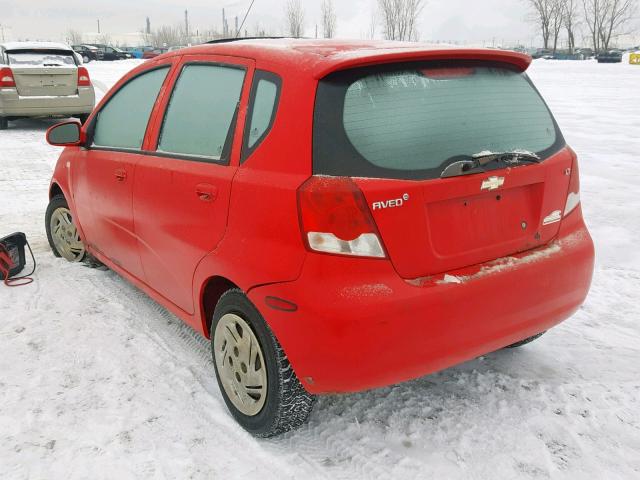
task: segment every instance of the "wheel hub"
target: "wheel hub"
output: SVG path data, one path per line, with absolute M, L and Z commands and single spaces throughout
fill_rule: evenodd
M 59 254 L 67 260 L 74 262 L 82 259 L 85 252 L 85 247 L 80 237 L 72 218 L 71 213 L 67 208 L 62 207 L 55 210 L 51 216 L 50 225 L 51 234 L 53 242 Z
M 219 376 L 224 389 L 228 397 L 236 408 L 242 413 L 248 416 L 253 416 L 258 414 L 265 404 L 267 392 L 267 374 L 262 351 L 256 336 L 245 320 L 238 315 L 229 313 L 224 315 L 218 322 L 214 335 L 214 356 Z

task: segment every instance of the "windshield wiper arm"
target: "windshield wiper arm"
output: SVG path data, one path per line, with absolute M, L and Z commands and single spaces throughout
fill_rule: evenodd
M 524 162 L 536 163 L 540 163 L 541 161 L 540 157 L 536 154 L 532 152 L 518 151 L 509 151 L 505 152 L 496 153 L 492 152 L 482 152 L 471 156 L 478 166 L 483 166 L 496 161 L 501 161 L 507 164 L 512 165 Z
M 471 156 L 471 159 L 467 159 L 454 162 L 448 165 L 441 174 L 441 178 L 445 178 L 471 174 L 480 173 L 485 171 L 484 167 L 489 164 L 495 162 L 501 162 L 510 166 L 526 162 L 531 163 L 541 163 L 540 157 L 536 153 L 521 151 L 512 151 L 510 152 L 501 152 L 497 153 L 491 152 L 482 152 Z

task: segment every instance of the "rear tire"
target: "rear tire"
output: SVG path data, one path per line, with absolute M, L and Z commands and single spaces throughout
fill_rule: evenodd
M 546 331 L 541 332 L 535 335 L 522 340 L 513 344 L 509 345 L 504 348 L 517 348 L 532 342 L 537 339 L 541 337 L 542 335 L 546 333 Z
M 0 130 L 4 130 L 8 129 L 8 119 L 4 117 L 0 117 Z
M 307 392 L 299 381 L 282 348 L 257 309 L 239 289 L 232 289 L 223 294 L 216 306 L 211 327 L 211 348 L 217 380 L 225 402 L 231 414 L 244 429 L 258 437 L 271 437 L 296 428 L 306 422 L 312 410 L 315 397 Z M 249 352 L 245 359 L 243 352 Z
M 83 62 L 85 63 L 89 63 L 91 60 L 91 58 L 89 56 L 85 55 L 81 58 L 83 58 Z

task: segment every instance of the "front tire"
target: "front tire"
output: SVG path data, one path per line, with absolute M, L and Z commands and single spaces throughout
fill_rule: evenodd
M 256 308 L 240 290 L 234 288 L 222 295 L 216 307 L 211 327 L 211 348 L 217 381 L 228 409 L 241 426 L 254 435 L 260 437 L 269 437 L 283 433 L 298 427 L 306 422 L 312 410 L 315 397 L 307 392 L 299 381 L 279 343 Z
M 55 195 L 50 201 L 46 211 L 45 220 L 45 226 L 48 240 L 53 253 L 57 257 L 62 257 L 71 262 L 81 262 L 86 256 L 86 250 L 73 219 L 67 201 L 63 195 Z

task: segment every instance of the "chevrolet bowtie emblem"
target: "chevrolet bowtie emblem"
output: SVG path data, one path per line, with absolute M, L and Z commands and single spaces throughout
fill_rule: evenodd
M 489 190 L 489 191 L 498 189 L 500 187 L 504 184 L 506 178 L 502 177 L 492 176 L 482 182 L 481 190 Z

